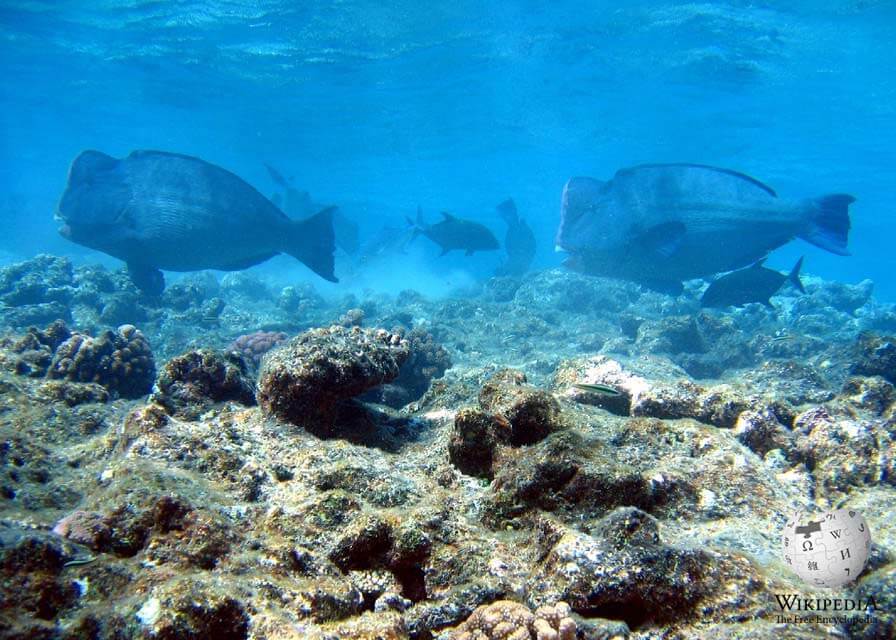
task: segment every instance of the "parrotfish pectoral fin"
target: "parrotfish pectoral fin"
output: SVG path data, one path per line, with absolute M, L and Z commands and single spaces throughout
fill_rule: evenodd
M 792 269 L 788 276 L 788 279 L 800 292 L 805 294 L 806 292 L 801 282 L 799 277 L 801 268 L 803 261 L 803 257 L 800 257 L 796 264 Z
M 153 297 L 161 295 L 164 290 L 165 285 L 164 276 L 160 270 L 155 267 L 129 262 L 127 266 L 129 276 L 135 286 L 145 294 Z
M 853 196 L 846 194 L 833 194 L 814 199 L 811 203 L 813 210 L 810 216 L 808 230 L 799 236 L 814 245 L 833 253 L 840 255 L 850 255 L 847 248 L 848 236 L 851 225 L 848 206 L 856 200 Z
M 323 278 L 332 282 L 338 282 L 334 272 L 335 237 L 332 220 L 333 214 L 338 207 L 328 207 L 307 219 L 290 222 L 290 228 L 289 247 L 284 251 L 299 260 Z
M 686 232 L 685 225 L 677 220 L 656 225 L 649 229 L 638 238 L 639 243 L 646 248 L 664 258 L 668 258 L 675 254 L 680 246 Z

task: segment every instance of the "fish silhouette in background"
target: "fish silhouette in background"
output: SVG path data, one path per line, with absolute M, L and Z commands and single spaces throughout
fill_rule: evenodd
M 272 195 L 271 200 L 289 216 L 295 219 L 303 219 L 309 217 L 320 208 L 314 204 L 308 191 L 300 190 L 292 185 L 293 178 L 286 179 L 282 173 L 268 163 L 263 163 L 273 182 L 283 189 L 282 194 L 278 192 Z M 335 208 L 332 215 L 336 246 L 350 255 L 354 255 L 360 247 L 359 230 L 358 224 L 346 215 L 339 208 Z
M 497 205 L 497 210 L 507 225 L 504 247 L 507 255 L 507 261 L 497 269 L 497 275 L 519 276 L 525 274 L 529 269 L 534 258 L 536 250 L 536 241 L 534 233 L 527 223 L 519 216 L 515 202 L 511 197 Z
M 71 241 L 123 260 L 135 285 L 151 295 L 159 295 L 165 287 L 161 270 L 190 271 L 206 269 L 241 270 L 262 262 L 280 253 L 292 255 L 325 279 L 335 282 L 334 261 L 333 207 L 327 208 L 304 220 L 292 220 L 253 187 L 231 172 L 195 157 L 160 151 L 135 151 L 121 160 L 93 150 L 83 152 L 73 161 L 56 216 L 61 223 L 60 233 Z
M 847 193 L 795 200 L 779 199 L 773 189 L 749 176 L 731 170 L 695 164 L 652 164 L 619 170 L 609 182 L 586 177 L 571 178 L 563 189 L 560 224 L 555 245 L 570 254 L 566 266 L 583 273 L 627 279 L 661 291 L 677 294 L 682 291 L 682 281 L 746 267 L 767 255 L 770 251 L 798 237 L 835 254 L 846 255 L 850 221 L 848 207 L 856 199 Z
M 413 238 L 423 235 L 439 246 L 442 250 L 440 255 L 444 255 L 454 250 L 461 250 L 468 256 L 477 251 L 487 251 L 496 250 L 500 247 L 498 241 L 489 229 L 480 223 L 457 217 L 447 212 L 442 212 L 443 219 L 439 223 L 428 224 L 423 220 L 422 211 L 418 206 L 416 222 L 407 218 L 409 225 L 413 226 Z

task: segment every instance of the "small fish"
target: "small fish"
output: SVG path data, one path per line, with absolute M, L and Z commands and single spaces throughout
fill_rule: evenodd
M 771 339 L 771 342 L 778 343 L 790 341 L 795 339 L 794 335 L 786 333 L 775 334 Z
M 582 391 L 610 396 L 621 396 L 621 391 L 614 387 L 609 385 L 598 383 L 574 383 L 572 386 L 577 389 Z
M 730 306 L 742 306 L 746 304 L 757 302 L 771 308 L 770 297 L 776 294 L 788 280 L 800 292 L 805 293 L 799 275 L 803 260 L 802 256 L 797 262 L 788 275 L 763 267 L 764 258 L 747 268 L 729 273 L 713 281 L 706 290 L 701 298 L 701 307 L 711 307 L 720 308 Z
M 63 568 L 85 565 L 93 562 L 97 560 L 97 556 L 88 556 L 80 558 L 75 558 L 63 564 Z
M 408 218 L 408 222 L 413 226 L 414 236 L 423 235 L 440 246 L 442 250 L 441 255 L 445 255 L 453 250 L 463 250 L 467 256 L 471 255 L 476 251 L 485 251 L 496 250 L 500 247 L 498 241 L 489 229 L 480 223 L 456 217 L 450 213 L 442 212 L 443 220 L 434 224 L 425 224 L 422 215 L 422 210 L 418 207 L 416 223 Z

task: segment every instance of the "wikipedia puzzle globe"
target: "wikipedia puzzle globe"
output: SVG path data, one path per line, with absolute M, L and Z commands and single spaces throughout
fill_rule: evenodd
M 844 509 L 816 514 L 797 513 L 785 524 L 782 534 L 782 549 L 784 561 L 806 582 L 811 585 L 831 588 L 841 586 L 856 579 L 866 565 L 871 543 L 870 532 L 863 516 L 857 511 Z

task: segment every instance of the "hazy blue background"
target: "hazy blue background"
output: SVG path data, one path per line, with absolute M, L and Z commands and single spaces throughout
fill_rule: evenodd
M 412 215 L 419 203 L 432 221 L 441 208 L 484 221 L 502 238 L 504 228 L 492 207 L 510 194 L 537 233 L 541 267 L 560 262 L 552 250 L 563 182 L 576 173 L 608 179 L 617 168 L 641 162 L 684 161 L 715 164 L 744 171 L 773 186 L 783 198 L 846 191 L 858 198 L 853 210 L 852 257 L 839 259 L 798 241 L 776 252 L 768 264 L 784 270 L 805 253 L 805 272 L 850 282 L 873 278 L 879 298 L 896 302 L 894 185 L 896 3 L 879 1 L 775 3 L 583 2 L 417 2 L 131 2 L 0 2 L 0 119 L 0 259 L 7 261 L 49 251 L 99 261 L 102 256 L 73 246 L 57 235 L 52 217 L 70 162 L 85 147 L 120 156 L 140 147 L 192 153 L 236 172 L 267 194 L 274 190 L 261 162 L 271 162 L 317 199 L 365 212 L 367 232 Z M 499 255 L 436 260 L 437 250 L 423 241 L 400 272 L 345 274 L 346 285 L 419 286 L 434 294 L 492 272 Z M 292 278 L 314 278 L 293 260 L 278 257 L 266 271 Z

